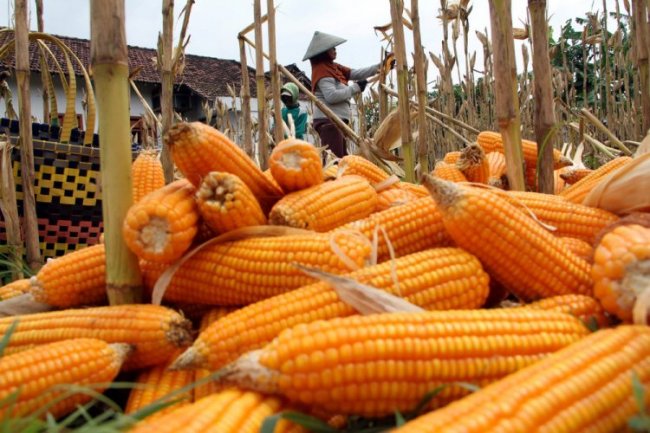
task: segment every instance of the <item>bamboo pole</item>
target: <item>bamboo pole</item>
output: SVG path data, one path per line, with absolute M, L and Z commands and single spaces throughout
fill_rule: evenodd
M 649 51 L 648 45 L 650 42 L 650 31 L 648 28 L 648 13 L 650 9 L 650 1 L 638 0 L 632 0 L 632 11 L 634 26 L 636 58 L 637 66 L 640 79 L 641 89 L 641 110 L 643 114 L 643 136 L 650 128 L 650 80 Z
M 529 0 L 528 4 L 531 20 L 532 36 L 534 87 L 534 125 L 536 140 L 538 144 L 537 151 L 537 190 L 543 193 L 554 194 L 554 170 L 553 151 L 556 140 L 556 122 L 554 112 L 552 77 L 548 48 L 548 25 L 546 17 L 547 0 Z
M 395 55 L 397 63 L 397 83 L 399 98 L 398 106 L 400 117 L 402 147 L 404 163 L 405 181 L 415 183 L 415 170 L 416 160 L 413 147 L 413 141 L 410 123 L 410 111 L 408 93 L 408 68 L 402 19 L 403 7 L 403 0 L 390 0 L 392 25 L 393 29 Z
M 253 157 L 252 121 L 251 116 L 251 108 L 250 79 L 248 69 L 246 52 L 245 47 L 245 41 L 243 36 L 239 36 L 238 39 L 240 55 L 241 73 L 241 87 L 240 91 L 241 103 L 241 107 L 243 119 L 243 148 L 249 157 Z
M 411 0 L 411 20 L 413 27 L 414 58 L 415 68 L 417 97 L 419 107 L 425 107 L 427 102 L 427 89 L 426 85 L 427 81 L 425 67 L 426 63 L 426 59 L 421 41 L 421 36 L 418 0 Z M 425 110 L 420 109 L 417 116 L 418 126 L 417 151 L 420 165 L 420 173 L 429 173 L 428 143 L 426 118 L 426 114 Z
M 101 176 L 104 230 L 106 250 L 106 277 L 108 298 L 110 305 L 136 303 L 142 300 L 141 278 L 137 258 L 127 247 L 122 236 L 122 227 L 125 216 L 133 201 L 131 171 L 130 108 L 128 57 L 126 44 L 124 0 L 91 0 L 91 64 L 93 68 L 99 115 Z
M 174 0 L 163 0 L 162 12 L 163 20 L 163 29 L 161 38 L 158 45 L 160 66 L 161 70 L 161 106 L 162 128 L 163 138 L 171 126 L 173 121 L 173 71 L 172 73 L 173 40 Z M 161 161 L 163 167 L 165 183 L 169 183 L 173 181 L 174 171 L 174 166 L 169 147 L 167 143 L 163 139 Z
M 512 190 L 525 190 L 523 167 L 523 161 L 520 132 L 520 123 L 515 60 L 514 53 L 514 45 L 511 16 L 511 0 L 489 0 L 491 21 L 493 54 L 494 58 L 496 113 L 498 125 L 502 135 L 506 160 L 508 182 Z
M 23 229 L 25 234 L 26 254 L 27 265 L 36 272 L 42 265 L 36 209 L 36 200 L 34 191 L 35 175 L 31 121 L 30 73 L 29 54 L 29 40 L 28 9 L 27 0 L 15 0 L 15 37 L 16 75 L 19 103 L 19 115 L 21 171 L 23 194 Z
M 271 86 L 273 105 L 274 129 L 274 138 L 276 144 L 284 139 L 284 132 L 282 122 L 280 92 L 281 92 L 280 75 L 277 66 L 276 43 L 275 12 L 274 0 L 267 0 L 268 33 L 271 79 Z
M 261 15 L 261 0 L 254 0 L 255 43 L 256 48 L 256 82 L 258 113 L 258 150 L 259 164 L 262 170 L 267 169 L 268 153 L 268 124 L 266 116 L 266 94 L 264 68 L 263 45 L 263 37 Z

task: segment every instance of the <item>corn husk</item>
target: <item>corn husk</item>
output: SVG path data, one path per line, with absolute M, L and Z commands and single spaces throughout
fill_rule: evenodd
M 583 204 L 604 209 L 619 215 L 625 215 L 634 212 L 650 212 L 650 152 L 646 152 L 606 177 L 584 198 Z
M 650 153 L 650 131 L 648 131 L 648 133 L 645 137 L 641 142 L 635 153 L 635 157 L 638 157 L 644 154 Z

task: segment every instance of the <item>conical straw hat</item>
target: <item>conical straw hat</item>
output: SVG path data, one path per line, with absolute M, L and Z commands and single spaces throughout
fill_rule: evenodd
M 324 52 L 347 41 L 345 39 L 336 36 L 321 32 L 315 31 L 311 41 L 307 50 L 303 58 L 303 62 L 304 61 Z

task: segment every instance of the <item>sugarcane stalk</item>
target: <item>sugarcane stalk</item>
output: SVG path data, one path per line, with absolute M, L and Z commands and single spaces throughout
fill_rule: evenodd
M 404 161 L 405 180 L 408 182 L 415 182 L 415 170 L 416 160 L 413 145 L 413 141 L 410 123 L 410 110 L 408 94 L 408 68 L 402 18 L 403 8 L 403 0 L 390 0 L 392 25 L 393 29 L 397 76 L 398 98 L 398 106 L 400 118 L 403 157 Z
M 36 205 L 36 199 L 34 190 L 35 176 L 31 122 L 29 44 L 28 7 L 27 0 L 15 0 L 15 19 L 16 27 L 15 31 L 16 49 L 16 75 L 19 103 L 19 121 L 21 171 L 23 194 L 23 228 L 25 235 L 26 256 L 27 264 L 33 271 L 37 271 L 42 265 L 42 257 L 40 249 Z
M 100 152 L 104 237 L 106 248 L 106 279 L 108 300 L 111 305 L 142 302 L 141 277 L 137 258 L 127 247 L 122 236 L 122 225 L 127 212 L 133 201 L 131 170 L 130 110 L 129 77 L 125 24 L 124 0 L 91 0 L 91 63 L 93 70 L 99 115 L 99 128 L 101 140 Z
M 411 20 L 413 27 L 414 59 L 414 64 L 416 79 L 416 86 L 418 105 L 420 107 L 425 107 L 427 102 L 427 90 L 426 85 L 427 81 L 425 68 L 426 60 L 421 41 L 421 35 L 418 0 L 411 0 Z M 426 111 L 419 108 L 417 117 L 418 123 L 418 127 L 417 150 L 421 173 L 429 173 L 428 149 L 427 145 L 429 141 L 427 135 Z
M 260 166 L 263 170 L 267 168 L 268 154 L 268 135 L 267 137 L 268 124 L 266 116 L 266 94 L 264 68 L 263 45 L 263 37 L 261 15 L 261 4 L 260 0 L 254 0 L 255 45 L 256 49 L 256 82 L 258 113 L 258 156 Z
M 511 0 L 489 0 L 491 21 L 493 54 L 494 58 L 496 113 L 499 129 L 502 135 L 506 161 L 508 181 L 511 189 L 525 191 L 523 168 L 523 161 L 520 131 L 520 120 L 514 49 L 514 41 L 512 35 Z
M 240 35 L 238 38 L 240 55 L 241 73 L 241 88 L 240 92 L 241 102 L 241 107 L 243 119 L 243 148 L 249 157 L 253 157 L 252 132 L 251 105 L 250 82 L 244 38 Z
M 173 76 L 172 67 L 174 4 L 174 0 L 163 0 L 162 7 L 163 27 L 162 34 L 159 41 L 159 54 L 161 77 L 161 100 L 162 136 L 164 137 L 171 126 L 173 121 Z M 173 181 L 174 166 L 169 147 L 164 139 L 162 145 L 161 160 L 166 184 Z
M 276 43 L 275 9 L 273 0 L 267 0 L 268 33 L 270 64 L 271 80 L 271 88 L 273 104 L 274 130 L 274 137 L 276 144 L 284 139 L 284 132 L 282 122 L 280 93 L 281 93 L 280 75 L 277 66 Z
M 548 49 L 548 25 L 546 17 L 546 0 L 529 0 L 528 5 L 531 19 L 533 54 L 534 94 L 534 124 L 536 140 L 538 144 L 537 151 L 537 188 L 540 193 L 554 194 L 554 172 L 553 150 L 556 140 L 556 134 L 551 71 Z

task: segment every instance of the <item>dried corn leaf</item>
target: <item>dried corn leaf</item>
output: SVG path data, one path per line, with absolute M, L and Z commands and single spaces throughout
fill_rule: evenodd
M 638 157 L 644 154 L 650 153 L 650 131 L 648 131 L 648 133 L 644 139 L 641 142 L 635 153 L 635 157 Z

